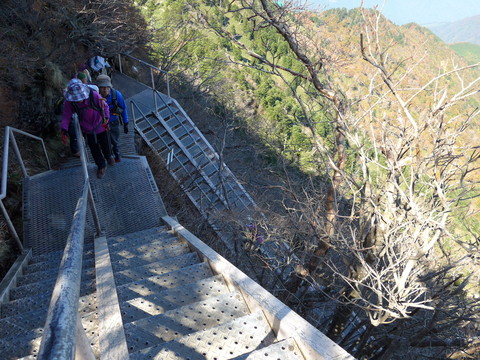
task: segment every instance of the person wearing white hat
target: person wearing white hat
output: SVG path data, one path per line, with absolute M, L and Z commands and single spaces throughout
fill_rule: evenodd
M 61 126 L 62 132 L 62 140 L 65 145 L 70 122 L 74 113 L 78 114 L 81 129 L 83 134 L 86 139 L 94 160 L 98 168 L 97 173 L 97 178 L 103 178 L 105 174 L 107 161 L 111 165 L 116 164 L 111 154 L 110 144 L 108 136 L 108 120 L 110 115 L 108 105 L 97 92 L 92 90 L 80 80 L 76 78 L 69 81 L 67 88 L 64 94 L 65 100 Z

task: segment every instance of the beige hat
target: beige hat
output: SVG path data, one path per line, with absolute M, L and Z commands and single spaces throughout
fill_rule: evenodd
M 111 78 L 107 75 L 99 75 L 96 79 L 96 83 L 98 87 L 112 87 L 111 80 Z

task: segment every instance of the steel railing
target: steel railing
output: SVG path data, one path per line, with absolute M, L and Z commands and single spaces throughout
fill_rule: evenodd
M 204 157 L 208 159 L 210 164 L 215 168 L 218 174 L 220 182 L 229 189 L 224 189 L 225 194 L 223 197 L 227 208 L 230 208 L 229 200 L 227 194 L 230 190 L 236 198 L 241 203 L 244 208 L 249 208 L 250 206 L 257 210 L 257 206 L 248 193 L 230 170 L 220 159 L 217 153 L 200 131 L 196 130 L 197 129 L 193 122 L 177 101 L 173 98 L 172 100 L 192 128 L 195 129 L 195 134 L 198 136 L 209 150 L 211 154 L 207 154 L 204 149 L 192 135 L 190 131 L 183 122 L 164 99 L 158 91 L 155 91 L 155 95 L 158 96 L 166 108 L 170 111 L 170 115 L 175 118 L 195 144 L 197 144 Z M 229 181 L 233 181 L 238 186 L 238 190 L 240 190 L 242 195 L 248 199 L 248 203 L 244 201 L 244 200 L 233 187 Z M 212 155 L 215 158 L 216 162 L 211 159 Z M 187 151 L 184 151 L 186 156 L 188 157 Z M 175 138 L 173 133 L 170 135 Z M 157 113 L 158 108 L 154 111 Z M 176 143 L 180 143 L 179 139 Z M 167 125 L 166 127 L 167 131 L 168 131 Z
M 128 54 L 122 53 L 118 55 L 119 66 L 119 70 L 122 74 L 123 73 L 123 69 L 121 57 L 122 55 L 127 57 L 142 64 L 143 65 L 148 67 L 150 71 L 151 83 L 151 87 L 154 92 L 156 89 L 153 71 L 155 70 L 165 75 L 166 78 L 167 96 L 170 97 L 170 91 L 169 76 L 168 72 L 157 67 L 133 56 Z M 154 94 L 154 99 L 155 105 L 157 105 L 155 96 Z
M 87 164 L 87 156 L 83 138 L 79 136 L 80 132 L 78 117 L 74 114 L 74 120 L 80 151 L 80 156 L 84 178 L 84 185 L 76 206 L 69 235 L 66 244 L 48 311 L 38 358 L 42 360 L 51 359 L 63 359 L 68 360 L 76 358 L 89 359 L 95 359 L 93 352 L 82 325 L 78 313 L 78 308 L 80 293 L 84 236 L 86 221 L 87 209 L 89 202 L 97 231 L 97 235 L 101 235 L 101 228 L 90 185 Z
M 11 144 L 13 148 L 21 169 L 24 178 L 29 177 L 16 141 L 14 133 L 17 133 L 31 138 L 40 141 L 44 152 L 48 168 L 51 169 L 51 167 L 45 145 L 42 138 L 33 135 L 15 128 L 8 126 L 5 128 L 4 147 L 1 184 L 0 203 L 0 207 L 10 232 L 22 252 L 24 251 L 23 245 L 13 224 L 3 203 L 3 199 L 7 197 L 8 163 L 9 165 L 9 145 Z
M 142 111 L 136 103 L 133 100 L 130 102 L 131 106 L 132 117 L 135 119 L 135 108 L 136 108 L 144 120 L 149 124 L 153 131 L 157 134 L 158 138 L 162 141 L 169 153 L 171 161 L 177 156 L 174 152 L 174 148 L 170 147 L 165 141 L 163 137 L 161 136 L 159 132 L 148 118 Z M 186 173 L 189 174 L 189 170 L 179 160 L 179 164 Z M 208 198 L 208 194 L 200 187 L 198 187 L 204 198 Z M 151 145 L 151 143 L 146 137 L 142 136 L 147 143 Z M 174 178 L 176 179 L 181 183 L 180 179 L 179 179 L 173 174 Z M 196 203 L 196 201 L 191 197 L 192 202 Z M 144 132 L 140 132 L 141 135 Z M 191 180 L 194 182 L 196 180 Z M 180 185 L 183 187 L 183 184 Z

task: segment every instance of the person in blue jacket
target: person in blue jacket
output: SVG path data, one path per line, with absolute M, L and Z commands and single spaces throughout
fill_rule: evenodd
M 96 83 L 99 89 L 100 95 L 105 98 L 110 110 L 110 115 L 109 124 L 111 140 L 112 150 L 116 162 L 121 162 L 121 154 L 119 146 L 120 128 L 123 123 L 123 129 L 125 134 L 128 134 L 128 123 L 129 121 L 124 98 L 120 91 L 113 88 L 110 77 L 107 75 L 99 75 L 96 79 Z

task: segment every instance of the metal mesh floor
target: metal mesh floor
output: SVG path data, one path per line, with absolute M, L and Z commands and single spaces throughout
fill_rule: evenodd
M 151 228 L 159 225 L 160 217 L 166 215 L 165 209 L 146 159 L 142 157 L 123 158 L 121 162 L 108 167 L 106 175 L 102 180 L 95 177 L 96 166 L 89 164 L 89 172 L 92 189 L 103 232 L 110 237 Z M 33 254 L 37 255 L 59 250 L 63 250 L 70 228 L 73 215 L 77 201 L 80 195 L 83 178 L 80 167 L 71 167 L 63 170 L 51 171 L 26 179 L 24 185 L 24 238 L 25 246 L 32 248 Z M 93 239 L 94 229 L 92 217 L 89 209 L 87 216 L 87 224 L 85 234 L 86 239 Z
M 63 249 L 70 230 L 72 219 L 78 199 L 81 193 L 83 180 L 80 166 L 59 171 L 50 171 L 25 179 L 23 189 L 24 193 L 23 212 L 24 246 L 31 249 L 34 255 L 47 253 Z M 93 220 L 88 212 L 85 233 L 86 240 L 93 237 Z

